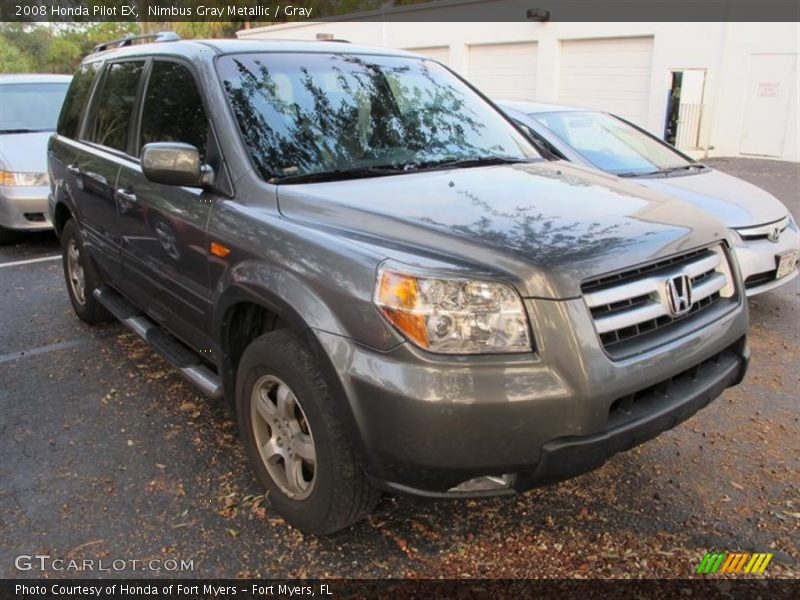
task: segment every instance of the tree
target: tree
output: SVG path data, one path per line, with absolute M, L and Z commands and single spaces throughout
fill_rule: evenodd
M 34 63 L 29 56 L 24 53 L 15 45 L 8 40 L 4 35 L 0 34 L 0 72 L 5 73 L 18 73 L 31 72 L 35 70 Z
M 72 74 L 82 58 L 84 54 L 78 44 L 64 36 L 58 36 L 53 38 L 40 62 L 40 70 L 48 72 L 57 73 Z
M 0 23 L 0 72 L 7 73 L 30 72 L 61 73 L 72 74 L 84 56 L 90 53 L 95 45 L 139 32 L 138 23 L 110 22 L 47 24 L 15 23 Z

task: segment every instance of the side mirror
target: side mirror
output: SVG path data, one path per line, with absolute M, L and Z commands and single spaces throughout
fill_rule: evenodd
M 142 170 L 147 179 L 154 182 L 168 185 L 192 187 L 208 187 L 212 184 L 213 176 L 213 170 L 208 166 L 201 163 L 197 148 L 189 144 L 174 142 L 147 143 L 143 148 L 141 162 Z

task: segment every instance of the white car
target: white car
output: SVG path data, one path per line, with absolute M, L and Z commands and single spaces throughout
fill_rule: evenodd
M 47 199 L 49 191 L 49 179 L 47 171 L 47 144 L 49 138 L 55 130 L 65 95 L 72 78 L 66 75 L 36 74 L 16 75 L 0 75 L 0 244 L 17 241 L 19 231 L 39 231 L 53 228 L 48 215 Z
M 747 295 L 751 296 L 771 290 L 788 282 L 796 276 L 800 241 L 797 225 L 785 205 L 766 191 L 735 177 L 722 173 L 694 160 L 633 124 L 608 113 L 556 105 L 523 102 L 497 101 L 498 105 L 516 122 L 549 159 L 566 160 L 636 181 L 642 185 L 689 202 L 712 213 L 734 232 L 737 243 L 735 248 Z

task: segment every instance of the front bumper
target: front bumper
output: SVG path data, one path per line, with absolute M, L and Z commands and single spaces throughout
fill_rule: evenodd
M 793 250 L 800 252 L 800 234 L 791 226 L 785 229 L 777 243 L 764 239 L 743 241 L 734 246 L 736 256 L 745 286 L 746 296 L 751 297 L 769 291 L 788 283 L 797 276 L 797 268 L 793 273 L 776 280 L 777 258 L 780 254 Z
M 738 384 L 744 377 L 749 364 L 750 352 L 744 338 L 739 342 L 700 365 L 658 385 L 652 390 L 636 399 L 629 412 L 618 408 L 610 417 L 608 430 L 589 436 L 557 439 L 547 443 L 542 448 L 541 459 L 534 470 L 519 474 L 511 484 L 512 489 L 520 491 L 570 478 L 599 467 L 611 456 L 639 445 L 674 427 L 689 418 L 716 398 L 728 387 Z
M 740 306 L 708 326 L 625 360 L 612 360 L 601 349 L 583 300 L 553 301 L 528 301 L 538 352 L 529 355 L 460 357 L 431 356 L 406 343 L 381 354 L 342 337 L 318 331 L 316 335 L 335 368 L 354 419 L 367 471 L 376 483 L 391 490 L 429 496 L 464 496 L 453 488 L 475 478 L 506 476 L 510 488 L 489 493 L 509 493 L 570 477 L 601 465 L 610 455 L 636 445 L 689 417 L 745 375 L 749 354 L 744 337 L 747 325 L 746 309 Z M 640 396 L 628 406 L 632 394 Z
M 7 229 L 37 231 L 52 229 L 52 225 L 49 214 L 48 205 L 49 188 L 45 186 L 28 187 L 24 186 L 0 186 L 0 226 Z

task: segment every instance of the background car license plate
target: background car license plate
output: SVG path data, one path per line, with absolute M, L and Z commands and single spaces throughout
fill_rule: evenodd
M 796 267 L 797 259 L 797 252 L 793 250 L 779 255 L 777 256 L 778 262 L 776 277 L 777 280 L 792 273 Z

